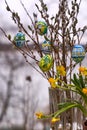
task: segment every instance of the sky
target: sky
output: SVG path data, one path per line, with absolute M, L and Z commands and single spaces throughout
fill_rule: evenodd
M 27 17 L 25 12 L 22 7 L 20 3 L 20 0 L 10 1 L 12 0 L 7 0 L 8 3 L 12 10 L 15 10 L 13 11 L 18 12 L 23 22 L 24 23 L 25 23 L 29 24 L 28 19 L 28 17 Z M 3 26 L 3 21 L 5 24 L 5 22 L 9 24 L 11 26 L 13 23 L 11 20 L 9 12 L 6 11 L 6 6 L 4 0 L 1 0 L 2 5 L 1 3 L 0 6 L 1 13 L 0 14 L 2 17 L 0 24 L 1 25 Z M 22 1 L 27 9 L 29 14 L 32 16 L 33 12 L 35 12 L 36 14 L 37 10 L 35 6 L 35 4 L 36 2 L 39 6 L 40 4 L 39 0 L 34 1 L 36 0 L 25 0 L 27 1 L 23 0 Z M 56 3 L 54 0 L 54 3 L 50 1 L 53 1 L 51 0 L 45 0 L 46 3 L 50 6 L 52 4 L 54 8 L 56 5 Z M 55 13 L 55 8 L 54 9 L 53 13 L 54 11 Z
M 13 34 L 17 33 L 17 27 L 12 20 L 10 12 L 9 13 L 6 9 L 6 5 L 4 0 L 1 0 L 0 3 L 1 1 L 0 8 L 0 18 L 1 16 L 0 23 L 0 27 L 2 27 L 8 34 L 15 35 Z M 30 24 L 31 24 L 29 19 L 24 10 L 21 4 L 20 5 L 20 0 L 14 0 L 16 1 L 8 0 L 7 1 L 7 2 L 10 8 L 16 12 L 18 12 L 18 13 L 21 18 L 22 23 L 26 26 Z M 39 6 L 40 4 L 39 0 L 22 0 L 22 1 L 31 17 L 33 17 L 33 12 L 38 13 L 37 8 L 36 10 L 35 4 L 36 2 Z M 56 11 L 57 7 L 57 4 L 55 0 L 53 3 L 53 0 L 44 0 L 45 3 L 50 7 L 49 10 L 50 14 L 50 16 L 52 12 L 52 14 Z M 2 42 L 0 43 L 7 42 L 9 41 L 6 41 L 5 37 L 4 37 L 2 32 L 0 32 L 1 36 L 0 41 Z M 41 18 L 39 15 L 38 20 L 41 20 Z M 54 9 L 53 13 L 52 11 L 50 11 L 51 9 L 52 10 L 53 7 Z
M 18 32 L 17 31 L 17 27 L 12 20 L 11 15 L 6 9 L 6 5 L 4 0 L 0 0 L 0 18 L 1 16 L 0 21 L 0 27 L 1 27 L 5 30 L 6 30 L 7 33 L 10 33 L 14 35 L 14 33 Z M 31 23 L 30 22 L 30 21 L 20 3 L 20 0 L 7 0 L 8 3 L 11 9 L 18 13 L 21 18 L 22 24 L 23 22 L 25 26 L 26 26 Z M 80 10 L 78 18 L 78 26 L 82 27 L 83 26 L 87 24 L 87 12 L 86 14 L 87 6 L 87 0 L 82 0 L 81 7 L 80 5 Z M 22 0 L 23 3 L 27 9 L 29 14 L 30 14 L 32 18 L 33 14 L 33 12 L 38 13 L 37 8 L 36 10 L 35 4 L 36 2 L 39 6 L 40 4 L 39 0 Z M 56 12 L 58 7 L 58 0 L 44 0 L 45 4 L 46 3 L 48 7 L 48 11 L 50 15 L 51 16 L 55 15 Z M 0 42 L 1 41 L 5 42 L 3 41 L 6 40 L 4 36 L 0 38 Z M 39 14 L 38 16 L 38 20 L 41 20 L 41 18 Z M 3 35 L 2 32 L 0 32 L 1 36 Z M 14 31 L 12 29 L 13 27 Z M 76 0 L 78 1 L 80 0 Z M 69 1 L 70 3 L 70 0 Z
M 17 27 L 12 20 L 11 15 L 8 11 L 7 13 L 5 1 L 3 0 L 1 0 L 0 3 L 0 27 L 1 27 L 6 30 L 7 33 L 12 33 L 13 35 L 13 30 L 11 31 L 12 28 L 14 28 L 14 32 L 16 33 L 17 29 Z M 31 23 L 30 22 L 30 21 L 25 12 L 20 3 L 20 0 L 7 0 L 8 3 L 11 9 L 18 13 L 21 18 L 22 24 L 23 22 L 25 26 Z M 80 8 L 80 12 L 78 17 L 79 23 L 78 21 L 78 26 L 82 27 L 83 26 L 87 24 L 87 12 L 86 14 L 87 6 L 87 0 L 82 0 L 82 2 Z M 39 0 L 22 0 L 22 1 L 27 9 L 29 14 L 30 14 L 32 18 L 33 14 L 33 12 L 38 13 L 37 8 L 36 10 L 35 4 L 36 2 L 39 6 L 40 4 Z M 51 16 L 55 15 L 56 12 L 58 7 L 58 0 L 44 0 L 44 1 L 47 5 L 49 9 L 48 11 L 50 15 Z M 0 31 L 1 36 L 0 35 L 1 39 L 0 37 L 0 40 L 3 41 L 5 40 L 5 43 L 6 41 L 5 37 L 3 37 L 5 36 L 1 37 L 3 35 Z M 38 20 L 41 20 L 41 17 L 38 17 Z M 76 0 L 78 1 L 80 0 Z M 70 3 L 70 0 L 69 1 Z
M 11 21 L 11 16 L 9 12 L 6 11 L 6 6 L 4 0 L 1 0 L 0 3 L 1 1 L 0 6 L 0 18 L 1 16 L 0 22 L 0 26 L 4 27 L 9 29 L 11 26 L 14 26 L 14 24 L 12 20 Z M 20 0 L 13 0 L 15 1 L 11 0 L 7 0 L 8 3 L 12 10 L 13 10 L 19 13 L 19 14 L 21 18 L 24 23 L 29 24 L 29 22 L 28 17 L 27 17 L 25 12 L 22 7 L 20 3 Z M 87 20 L 87 12 L 86 14 L 87 6 L 87 0 L 82 0 L 81 6 L 80 6 L 79 21 L 79 25 L 81 26 L 86 24 Z M 22 0 L 22 1 L 27 9 L 30 15 L 32 16 L 33 12 L 35 12 L 36 14 L 37 10 L 35 6 L 35 4 L 36 2 L 39 6 L 40 4 L 39 0 Z M 57 10 L 58 0 L 44 0 L 44 1 L 47 5 L 49 9 L 48 11 L 50 15 L 55 15 L 55 14 Z

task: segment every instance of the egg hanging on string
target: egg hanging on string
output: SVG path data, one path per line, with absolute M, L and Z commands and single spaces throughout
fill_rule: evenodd
M 39 21 L 36 23 L 36 28 L 39 35 L 43 35 L 47 33 L 47 24 L 45 22 Z
M 43 56 L 39 62 L 39 66 L 42 71 L 45 72 L 49 71 L 52 67 L 53 65 L 53 59 L 51 55 L 46 55 L 44 56 Z
M 14 40 L 15 46 L 21 48 L 19 47 L 23 47 L 25 44 L 25 34 L 21 33 L 23 32 L 19 32 L 15 35 Z
M 77 63 L 81 62 L 84 58 L 85 56 L 85 50 L 83 46 L 81 45 L 74 45 L 73 49 L 72 50 L 72 59 Z
M 50 54 L 52 49 L 51 43 L 52 42 L 48 41 L 45 40 L 42 44 L 42 52 L 45 54 Z

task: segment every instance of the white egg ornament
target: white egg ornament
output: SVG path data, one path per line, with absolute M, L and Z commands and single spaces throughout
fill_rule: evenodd
M 85 56 L 85 50 L 83 46 L 81 45 L 74 45 L 73 49 L 72 50 L 72 59 L 77 63 L 81 62 L 84 58 Z
M 25 34 L 21 33 L 23 32 L 18 32 L 15 36 L 14 38 L 15 46 L 20 48 L 24 46 L 25 44 Z

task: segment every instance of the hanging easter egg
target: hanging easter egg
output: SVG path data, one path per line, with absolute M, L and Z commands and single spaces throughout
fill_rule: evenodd
M 53 59 L 50 55 L 47 55 L 43 56 L 39 62 L 39 66 L 42 71 L 45 72 L 49 71 L 53 65 Z
M 42 44 L 42 52 L 45 54 L 50 54 L 51 52 L 51 42 L 49 41 L 44 41 Z
M 23 32 L 19 32 L 15 35 L 14 39 L 15 45 L 16 47 L 20 47 L 24 46 L 25 42 L 25 34 L 21 33 Z
M 85 50 L 83 46 L 81 45 L 74 45 L 72 52 L 72 59 L 77 63 L 81 62 L 83 60 L 85 56 Z
M 39 35 L 43 35 L 47 33 L 47 24 L 45 22 L 39 21 L 36 23 L 36 28 Z

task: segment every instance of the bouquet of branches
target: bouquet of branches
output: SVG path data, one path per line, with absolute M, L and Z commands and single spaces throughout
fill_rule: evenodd
M 81 43 L 87 28 L 87 25 L 82 28 L 77 28 L 78 20 L 78 16 L 80 8 L 81 0 L 78 2 L 77 0 L 73 0 L 69 2 L 67 1 L 69 0 L 59 0 L 58 5 L 58 9 L 55 15 L 56 16 L 50 16 L 47 5 L 45 4 L 43 0 L 39 0 L 40 2 L 40 8 L 36 3 L 35 5 L 37 9 L 41 16 L 42 21 L 38 21 L 38 15 L 35 13 L 33 13 L 33 18 L 31 17 L 22 1 L 20 0 L 20 2 L 29 19 L 31 22 L 31 24 L 27 26 L 27 30 L 24 26 L 22 22 L 21 24 L 21 19 L 17 12 L 11 10 L 11 9 L 6 0 L 5 0 L 6 6 L 7 11 L 11 13 L 13 22 L 18 26 L 18 32 L 14 37 L 12 40 L 11 34 L 7 35 L 5 31 L 0 27 L 0 28 L 4 34 L 10 41 L 15 48 L 16 49 L 23 55 L 27 63 L 33 67 L 39 73 L 46 79 L 47 79 L 51 86 L 52 90 L 57 88 L 59 90 L 57 91 L 62 91 L 65 96 L 66 97 L 64 102 L 60 102 L 58 105 L 58 110 L 54 110 L 50 115 L 45 115 L 41 112 L 36 114 L 38 118 L 47 118 L 51 117 L 52 118 L 51 122 L 55 122 L 59 120 L 58 116 L 65 111 L 71 108 L 77 107 L 78 108 L 82 111 L 84 115 L 87 115 L 87 100 L 86 102 L 87 95 L 86 82 L 87 68 L 83 67 L 79 68 L 80 73 L 78 74 L 73 74 L 73 70 L 77 65 L 78 63 L 81 67 L 81 63 L 85 57 L 86 49 Z M 80 96 L 81 100 L 76 100 L 71 96 L 71 92 L 73 92 Z M 34 65 L 32 64 L 30 59 L 34 60 Z

